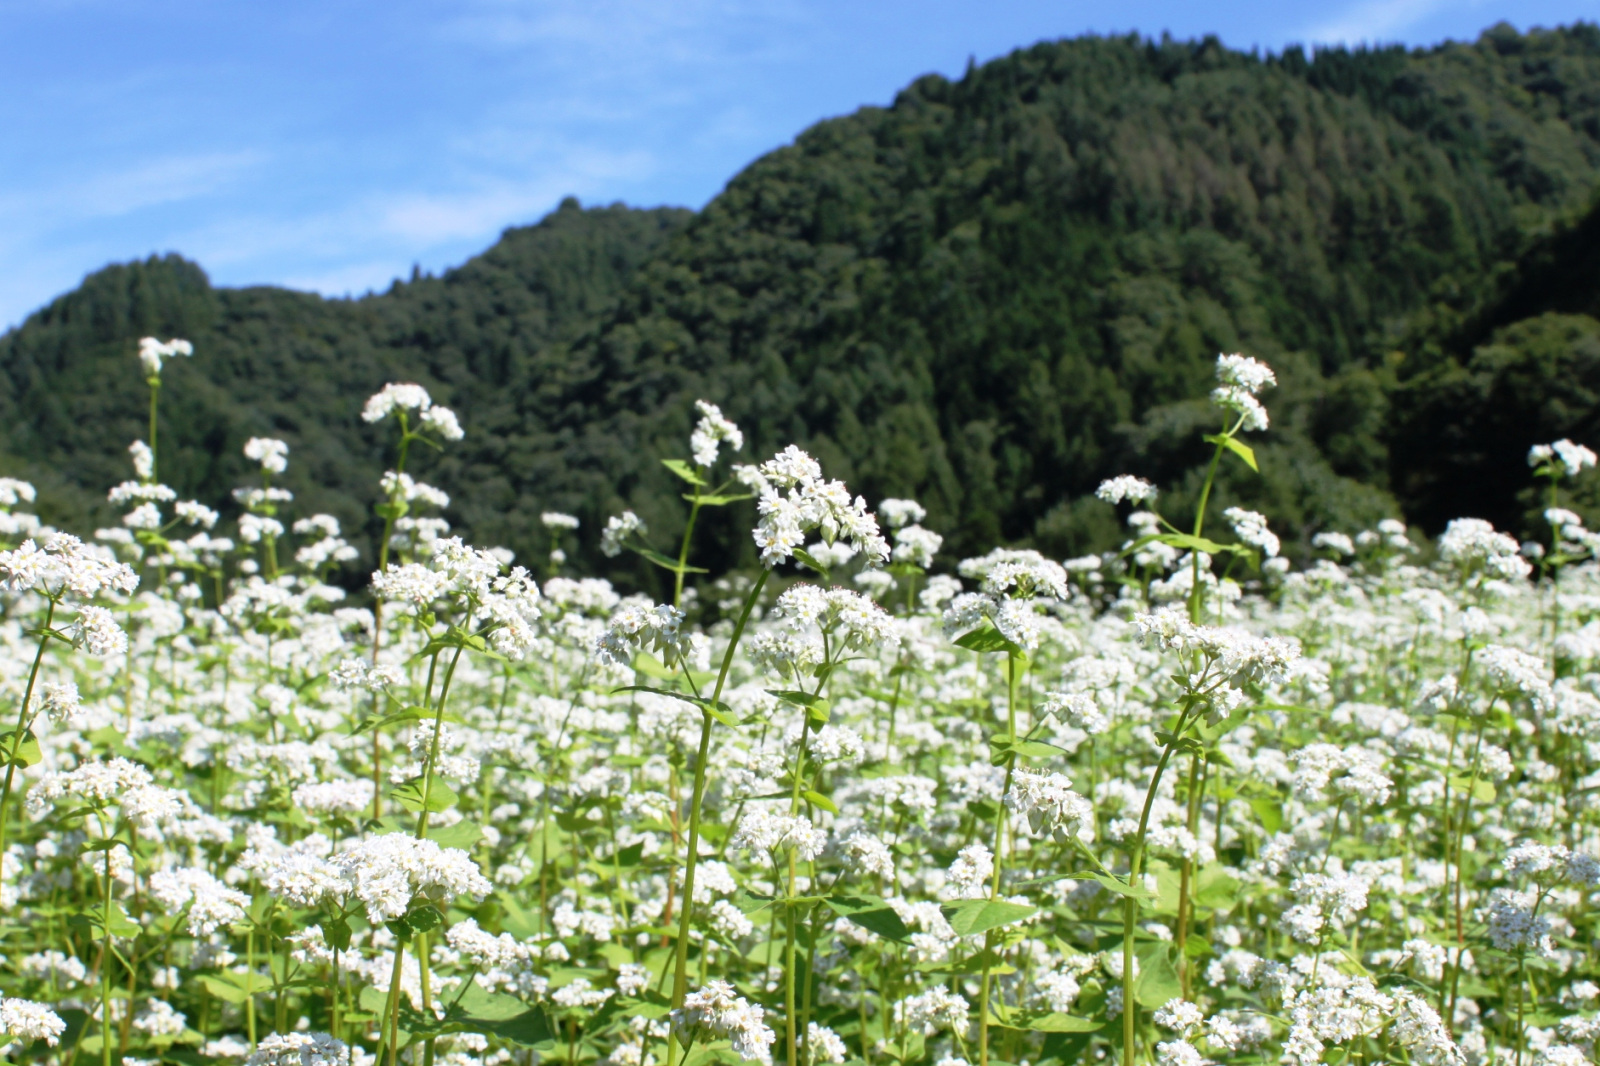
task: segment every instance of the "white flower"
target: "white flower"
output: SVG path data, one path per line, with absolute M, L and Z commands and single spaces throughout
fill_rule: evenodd
M 625 604 L 614 613 L 607 628 L 596 640 L 595 649 L 601 661 L 615 665 L 630 666 L 636 650 L 652 651 L 663 663 L 673 664 L 681 657 L 690 657 L 694 649 L 693 635 L 682 631 L 683 612 L 669 605 L 657 605 L 647 609 L 634 604 Z
M 245 1066 L 349 1066 L 348 1048 L 343 1041 L 325 1033 L 268 1033 L 258 1042 L 256 1051 L 245 1060 Z
M 1268 528 L 1266 517 L 1256 512 L 1236 507 L 1225 509 L 1224 515 L 1241 541 L 1260 550 L 1268 558 L 1276 557 L 1280 549 L 1280 539 Z
M 843 538 L 865 557 L 868 568 L 887 562 L 891 551 L 861 496 L 852 499 L 843 482 L 822 480 L 820 466 L 809 455 L 792 445 L 758 468 L 735 467 L 735 475 L 757 489 L 759 524 L 752 532 L 764 565 L 770 568 L 790 558 L 811 530 L 818 530 L 825 544 Z
M 64 682 L 45 682 L 41 685 L 40 698 L 40 707 L 52 721 L 60 723 L 72 721 L 82 710 L 81 699 L 76 685 L 69 681 Z
M 493 888 L 464 849 L 442 847 L 430 839 L 417 839 L 408 833 L 396 832 L 365 839 L 333 857 L 331 861 L 356 899 L 361 901 L 371 922 L 377 924 L 403 916 L 419 896 L 435 903 L 447 903 L 463 895 L 481 901 Z
M 541 514 L 541 522 L 545 527 L 553 530 L 570 531 L 579 528 L 579 519 L 571 515 L 552 511 L 546 511 Z
M 943 537 L 918 525 L 908 525 L 895 530 L 894 537 L 895 542 L 891 558 L 895 563 L 911 564 L 925 569 L 932 565 L 933 560 L 943 543 Z
M 1096 492 L 1097 498 L 1112 504 L 1118 504 L 1124 501 L 1139 503 L 1154 499 L 1159 494 L 1156 486 L 1144 479 L 1129 475 L 1123 475 L 1102 481 Z
M 74 646 L 86 649 L 92 655 L 102 658 L 125 651 L 128 645 L 126 636 L 109 610 L 94 606 L 84 606 L 79 609 L 78 617 L 69 631 Z
M 155 458 L 153 450 L 143 440 L 135 440 L 128 448 L 136 476 L 142 481 L 147 481 L 153 478 Z
M 618 516 L 611 516 L 602 532 L 600 545 L 602 553 L 608 557 L 617 557 L 627 546 L 627 540 L 634 535 L 642 535 L 647 532 L 647 526 L 633 511 L 627 510 Z
M 49 1007 L 44 1004 L 18 998 L 7 997 L 0 1001 L 0 1032 L 16 1040 L 25 1041 L 43 1040 L 51 1047 L 57 1046 L 60 1035 L 66 1030 L 65 1022 Z
M 922 522 L 926 517 L 926 511 L 918 502 L 908 499 L 891 498 L 881 501 L 877 511 L 883 518 L 886 525 L 893 530 L 899 530 L 908 525 Z
M 365 422 L 374 423 L 380 421 L 396 409 L 425 412 L 433 405 L 431 399 L 425 388 L 417 384 L 403 383 L 389 383 L 380 392 L 370 397 L 365 403 L 361 417 Z
M 691 435 L 691 450 L 695 465 L 702 468 L 710 468 L 716 462 L 719 443 L 724 441 L 728 442 L 730 449 L 736 451 L 743 447 L 743 434 L 736 424 L 726 419 L 718 406 L 703 400 L 697 400 L 696 405 L 701 417 Z
M 1269 366 L 1253 358 L 1238 354 L 1223 354 L 1218 356 L 1216 363 L 1216 373 L 1219 381 L 1225 386 L 1239 388 L 1252 395 L 1257 395 L 1265 388 L 1277 385 L 1275 374 Z
M 1092 836 L 1094 821 L 1093 805 L 1084 797 L 1071 790 L 1071 780 L 1060 773 L 1035 771 L 1019 767 L 1013 774 L 1011 789 L 1005 796 L 1005 804 L 1019 815 L 1025 816 L 1033 833 L 1051 833 L 1063 843 L 1087 829 Z
M 726 1038 L 731 1041 L 734 1052 L 747 1061 L 771 1062 L 771 1047 L 777 1036 L 765 1023 L 761 1009 L 736 994 L 732 984 L 715 978 L 687 996 L 682 1007 L 673 1009 L 669 1015 L 672 1031 L 686 1050 L 695 1042 Z
M 437 405 L 426 408 L 421 420 L 422 427 L 437 432 L 442 439 L 449 441 L 461 441 L 464 437 L 464 432 L 455 414 L 451 409 Z
M 284 441 L 272 438 L 252 437 L 245 444 L 243 450 L 245 457 L 259 463 L 264 472 L 276 474 L 283 473 L 287 467 L 288 445 Z
M 1466 518 L 1452 520 L 1438 540 L 1439 555 L 1444 561 L 1455 563 L 1467 572 L 1480 568 L 1492 576 L 1505 579 L 1520 579 L 1528 576 L 1532 567 L 1520 554 L 1520 546 L 1514 538 L 1494 530 L 1492 524 L 1481 519 Z
M 1530 450 L 1528 457 L 1529 465 L 1535 467 L 1547 466 L 1553 469 L 1555 463 L 1558 463 L 1568 477 L 1575 476 L 1586 468 L 1595 466 L 1597 461 L 1596 453 L 1587 447 L 1573 442 L 1566 438 L 1551 444 L 1534 445 Z
M 193 356 L 193 346 L 189 341 L 176 338 L 163 342 L 154 337 L 143 337 L 139 343 L 139 357 L 148 378 L 158 378 L 165 360 L 175 356 Z

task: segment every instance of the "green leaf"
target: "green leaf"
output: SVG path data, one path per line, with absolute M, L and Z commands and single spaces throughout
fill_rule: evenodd
M 677 672 L 664 664 L 655 656 L 647 652 L 640 651 L 635 656 L 631 665 L 635 672 L 658 679 L 668 679 L 677 676 Z
M 1221 435 L 1209 435 L 1204 438 L 1207 442 L 1218 444 L 1239 457 L 1254 471 L 1260 473 L 1253 450 L 1247 445 L 1231 436 Z
M 941 910 L 957 935 L 970 935 L 1026 919 L 1036 913 L 1038 908 L 1031 905 L 1010 903 L 1005 901 L 979 899 L 944 905 Z
M 343 952 L 349 948 L 352 937 L 352 929 L 348 922 L 343 917 L 324 919 L 321 925 L 326 942 L 337 951 Z
M 1008 1021 L 998 1023 L 1001 1027 L 1015 1030 L 1051 1033 L 1085 1033 L 1096 1032 L 1104 1027 L 1105 1023 L 1057 1012 L 1041 1015 L 1031 1016 L 1019 1013 L 1010 1014 Z
M 987 653 L 1003 651 L 1020 655 L 1024 654 L 1023 649 L 1007 639 L 992 625 L 986 624 L 955 639 L 954 643 L 960 647 L 980 653 Z
M 679 459 L 661 459 L 663 466 L 683 480 L 692 485 L 704 487 L 708 484 L 689 463 Z
M 1154 1009 L 1162 1006 L 1172 999 L 1180 997 L 1182 991 L 1179 976 L 1171 960 L 1168 943 L 1159 941 L 1139 953 L 1139 975 L 1135 990 L 1135 998 L 1140 1005 Z
M 203 974 L 198 976 L 198 981 L 210 994 L 227 1003 L 235 1005 L 243 1004 L 249 996 L 244 988 L 221 976 Z M 264 978 L 261 983 L 266 987 L 271 986 Z
M 1267 798 L 1253 798 L 1248 801 L 1251 808 L 1267 833 L 1277 833 L 1283 824 L 1283 813 L 1281 803 Z
M 881 899 L 869 897 L 845 896 L 831 896 L 824 902 L 837 914 L 888 940 L 907 941 L 912 933 L 896 912 Z
M 471 850 L 483 837 L 483 828 L 477 823 L 464 820 L 445 827 L 429 827 L 426 837 L 443 847 Z
M 1217 910 L 1230 910 L 1238 903 L 1238 895 L 1241 884 L 1239 880 L 1227 872 L 1225 868 L 1217 864 L 1211 864 L 1200 871 L 1196 880 L 1195 903 L 1202 907 Z
M 1470 792 L 1471 798 L 1479 802 L 1493 802 L 1498 794 L 1492 783 L 1481 778 L 1459 775 L 1451 775 L 1448 780 L 1452 788 L 1464 793 Z
M 819 696 L 799 690 L 766 690 L 768 694 L 786 703 L 805 708 L 811 721 L 824 724 L 831 718 L 831 702 Z
M 636 686 L 623 686 L 612 690 L 613 693 L 632 691 L 643 691 L 676 699 L 693 704 L 717 721 L 728 726 L 736 728 L 739 724 L 730 707 L 725 703 L 712 701 L 706 698 L 654 687 L 634 685 Z
M 830 574 L 829 570 L 811 555 L 802 549 L 796 548 L 792 553 L 794 558 L 803 565 L 811 569 L 826 579 Z
M 697 498 L 685 493 L 682 498 L 690 502 L 697 503 L 702 506 L 724 506 L 732 503 L 755 498 L 753 494 L 727 495 L 704 495 Z
M 680 565 L 678 561 L 655 550 L 636 546 L 632 550 L 656 565 L 673 573 L 709 573 L 707 569 L 691 566 L 686 564 Z
M 801 795 L 805 800 L 813 805 L 836 815 L 840 812 L 837 807 L 831 799 L 813 790 L 806 790 Z
M 19 739 L 14 730 L 0 734 L 0 750 L 6 757 L 0 761 L 0 765 L 14 765 L 19 768 L 26 768 L 39 762 L 43 758 L 38 740 L 33 730 L 28 728 Z
M 437 908 L 430 904 L 422 904 L 411 909 L 405 916 L 405 922 L 414 932 L 425 933 L 443 923 L 443 916 Z
M 391 790 L 389 795 L 404 808 L 415 813 L 419 813 L 426 810 L 432 813 L 438 813 L 449 809 L 455 805 L 459 797 L 448 785 L 436 777 L 432 781 L 425 798 L 421 780 L 410 781 Z

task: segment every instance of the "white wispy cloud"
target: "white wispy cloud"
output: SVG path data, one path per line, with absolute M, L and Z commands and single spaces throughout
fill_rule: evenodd
M 1307 27 L 1301 36 L 1309 42 L 1319 44 L 1353 44 L 1387 42 L 1402 36 L 1404 32 L 1452 5 L 1449 0 L 1360 0 Z

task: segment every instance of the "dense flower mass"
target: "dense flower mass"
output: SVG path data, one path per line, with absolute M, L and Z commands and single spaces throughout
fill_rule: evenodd
M 390 445 L 393 464 L 370 498 L 385 531 L 367 581 L 336 517 L 305 511 L 275 481 L 291 459 L 283 441 L 253 437 L 243 447 L 256 468 L 227 517 L 156 480 L 156 448 L 138 443 L 109 499 L 122 519 L 86 543 L 39 520 L 32 485 L 0 477 L 0 689 L 11 702 L 0 735 L 0 1043 L 13 1061 L 244 1066 L 698 1066 L 718 1062 L 959 1066 L 985 1062 L 1130 1066 L 1584 1066 L 1600 1039 L 1600 542 L 1570 495 L 1595 473 L 1592 452 L 1569 440 L 1533 449 L 1547 543 L 1527 546 L 1477 518 L 1453 521 L 1432 544 L 1398 520 L 1281 538 L 1220 479 L 1202 485 L 1207 509 L 1175 517 L 1149 481 L 1115 477 L 1081 506 L 1128 525 L 1122 551 L 1060 559 L 1020 546 L 949 559 L 936 510 L 893 496 L 873 510 L 797 447 L 712 485 L 710 472 L 743 435 L 713 404 L 699 403 L 685 459 L 669 460 L 690 509 L 751 527 L 763 565 L 739 573 L 692 539 L 664 544 L 630 511 L 587 533 L 607 556 L 637 552 L 651 597 L 575 572 L 566 558 L 587 526 L 561 511 L 535 512 L 552 552 L 532 566 L 452 534 L 425 458 L 462 427 L 418 385 L 392 384 L 358 411 Z M 1255 455 L 1236 435 L 1267 425 L 1256 396 L 1276 382 L 1272 368 L 1242 355 L 1217 360 L 1222 426 L 1196 445 L 1250 477 Z

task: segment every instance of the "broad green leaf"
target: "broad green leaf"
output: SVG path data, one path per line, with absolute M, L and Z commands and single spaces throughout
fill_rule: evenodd
M 1139 953 L 1139 975 L 1135 989 L 1135 997 L 1140 1005 L 1154 1009 L 1181 995 L 1181 980 L 1171 960 L 1168 943 L 1158 941 Z
M 329 945 L 338 951 L 343 952 L 349 948 L 352 937 L 352 928 L 344 918 L 333 917 L 324 919 L 321 924 L 325 939 Z
M 1242 883 L 1218 864 L 1212 864 L 1202 869 L 1196 879 L 1195 903 L 1202 907 L 1215 910 L 1230 910 L 1238 903 L 1238 893 Z
M 682 498 L 690 502 L 705 506 L 717 507 L 754 498 L 753 494 L 727 495 L 720 494 L 712 495 L 703 495 L 697 498 L 688 494 L 683 494 Z
M 1253 471 L 1260 473 L 1253 450 L 1247 445 L 1233 437 L 1222 435 L 1209 435 L 1204 438 L 1207 442 L 1219 444 L 1242 459 Z
M 844 896 L 831 896 L 824 901 L 837 914 L 888 940 L 903 941 L 910 939 L 911 932 L 898 915 L 884 900 L 870 897 Z
M 14 730 L 0 734 L 0 754 L 6 758 L 0 759 L 0 765 L 13 764 L 19 768 L 26 768 L 39 762 L 42 757 L 40 746 L 34 731 L 28 728 L 19 739 Z
M 971 935 L 1026 919 L 1036 913 L 1038 908 L 1031 905 L 1010 903 L 1005 901 L 979 899 L 944 905 L 941 910 L 954 931 L 959 935 Z
M 1266 833 L 1277 833 L 1281 828 L 1283 821 L 1283 812 L 1281 802 L 1264 798 L 1253 798 L 1248 801 L 1250 806 Z
M 464 820 L 445 827 L 429 827 L 427 837 L 443 847 L 455 848 L 463 850 L 470 850 L 483 838 L 483 828 L 476 822 Z
M 438 813 L 449 809 L 455 805 L 459 797 L 449 785 L 436 777 L 432 780 L 425 797 L 422 781 L 418 780 L 410 781 L 391 790 L 389 796 L 406 809 L 418 813 L 426 810 L 432 813 Z
M 836 815 L 839 813 L 838 808 L 831 799 L 813 790 L 806 790 L 801 794 L 805 800 L 813 805 Z
M 980 653 L 989 653 L 1003 651 L 1020 655 L 1025 653 L 1021 648 L 1006 638 L 992 625 L 986 624 L 955 639 L 954 642 L 957 646 Z
M 825 578 L 829 578 L 830 570 L 807 552 L 796 547 L 793 551 L 793 557 L 802 564 Z
M 709 485 L 689 463 L 679 459 L 661 459 L 663 466 L 689 484 L 703 487 Z
M 1016 1030 L 1052 1033 L 1085 1033 L 1096 1032 L 1104 1027 L 1104 1023 L 1063 1013 L 1055 1012 L 1039 1015 L 1029 1015 L 1018 1012 L 1009 1014 L 1007 1020 L 999 1023 L 1002 1027 Z
M 1497 792 L 1492 783 L 1482 778 L 1459 775 L 1450 775 L 1449 782 L 1452 788 L 1464 793 L 1470 792 L 1471 798 L 1479 802 L 1493 802 L 1496 798 Z
M 631 667 L 638 673 L 658 679 L 667 679 L 677 676 L 677 672 L 664 664 L 655 656 L 647 652 L 640 652 L 635 655 Z
M 212 995 L 230 1004 L 236 1005 L 243 1004 L 249 996 L 243 988 L 220 976 L 202 973 L 198 978 L 199 983 Z M 262 984 L 270 988 L 270 983 L 262 979 Z
M 676 560 L 652 549 L 637 547 L 631 549 L 656 565 L 673 573 L 710 573 L 705 569 L 684 564 L 682 565 Z

